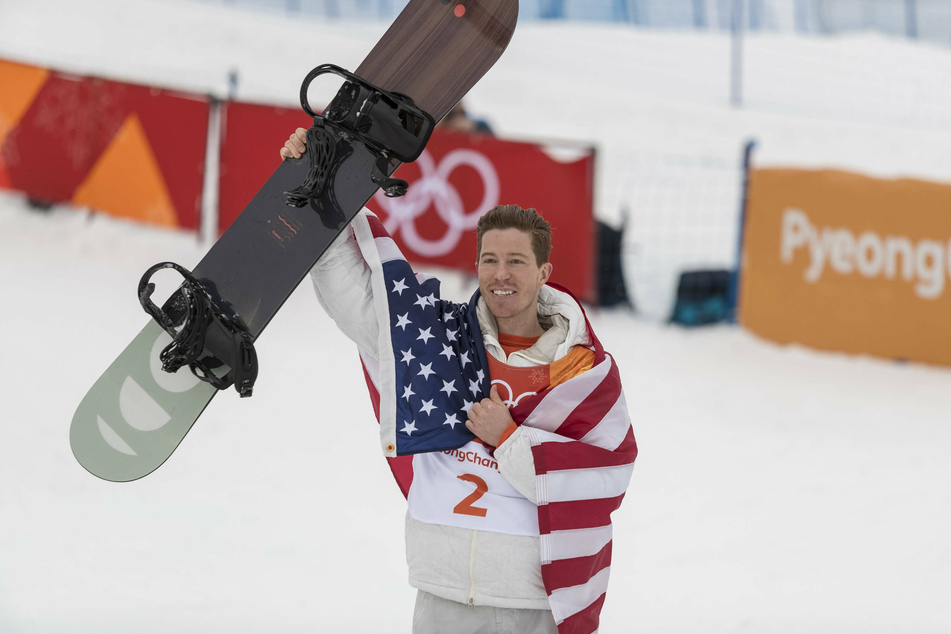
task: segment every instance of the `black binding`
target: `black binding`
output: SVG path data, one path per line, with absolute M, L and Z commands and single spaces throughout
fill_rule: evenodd
M 372 181 L 383 189 L 388 197 L 403 196 L 409 184 L 404 180 L 390 177 L 391 161 L 412 162 L 419 157 L 430 137 L 435 124 L 433 117 L 415 106 L 409 96 L 383 90 L 336 65 L 324 64 L 313 69 L 305 78 L 301 87 L 300 96 L 302 108 L 314 118 L 314 124 L 307 132 L 307 153 L 311 169 L 302 185 L 285 193 L 288 206 L 303 207 L 309 200 L 322 196 L 336 166 L 336 139 L 360 142 L 378 156 L 370 175 Z M 338 75 L 346 80 L 335 97 L 322 114 L 316 114 L 308 102 L 307 91 L 314 79 L 327 73 Z
M 242 398 L 251 396 L 258 369 L 257 358 L 252 338 L 237 314 L 228 315 L 214 300 L 203 284 L 187 269 L 173 262 L 163 262 L 150 267 L 140 280 L 138 291 L 140 304 L 172 338 L 172 342 L 159 353 L 163 371 L 174 373 L 187 364 L 196 377 L 223 391 L 233 385 Z M 183 284 L 161 309 L 150 299 L 156 285 L 150 281 L 155 272 L 164 269 L 173 269 L 183 277 Z M 226 366 L 227 372 L 221 373 Z

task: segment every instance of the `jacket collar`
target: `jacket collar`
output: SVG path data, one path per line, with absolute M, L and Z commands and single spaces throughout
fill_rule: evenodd
M 576 345 L 588 346 L 591 342 L 583 311 L 577 301 L 567 293 L 547 285 L 540 289 L 538 301 L 538 313 L 540 322 L 545 332 L 532 347 L 507 356 L 498 341 L 498 326 L 485 301 L 477 290 L 469 304 L 475 304 L 486 352 L 498 360 L 510 365 L 522 367 L 549 364 L 563 357 Z

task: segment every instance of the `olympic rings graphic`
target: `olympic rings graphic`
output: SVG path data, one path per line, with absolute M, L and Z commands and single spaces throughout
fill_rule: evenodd
M 446 154 L 438 166 L 430 153 L 426 150 L 416 161 L 420 171 L 420 178 L 412 182 L 405 196 L 398 198 L 388 198 L 380 190 L 373 199 L 387 215 L 383 225 L 393 237 L 401 231 L 403 242 L 407 248 L 424 257 L 439 257 L 454 251 L 464 233 L 475 229 L 480 217 L 499 203 L 500 185 L 498 174 L 492 162 L 484 155 L 471 149 L 459 148 Z M 483 184 L 483 196 L 481 202 L 472 210 L 467 212 L 459 192 L 448 180 L 454 169 L 462 166 L 472 167 L 479 175 Z M 435 241 L 419 236 L 415 221 L 427 211 L 432 204 L 446 228 L 444 235 Z
M 507 408 L 511 408 L 517 406 L 522 399 L 527 397 L 536 395 L 538 393 L 533 391 L 523 393 L 515 397 L 513 388 L 506 381 L 499 379 L 490 381 L 492 385 L 500 385 L 507 389 L 509 398 L 505 400 L 503 397 L 503 402 Z

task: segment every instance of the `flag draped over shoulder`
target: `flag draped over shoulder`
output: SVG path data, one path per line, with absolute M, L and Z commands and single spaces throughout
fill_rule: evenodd
M 370 381 L 381 429 L 381 439 L 385 454 L 390 457 L 459 448 L 475 438 L 465 426 L 468 411 L 474 402 L 488 395 L 489 381 L 486 357 L 474 304 L 459 304 L 439 299 L 439 280 L 423 274 L 415 274 L 377 217 L 369 214 L 353 220 L 354 233 L 365 259 L 370 267 L 375 309 L 380 324 L 389 324 L 389 328 L 380 328 L 379 359 L 375 361 L 366 354 L 361 355 Z
M 560 634 L 590 634 L 597 631 L 609 577 L 612 549 L 611 513 L 619 507 L 630 480 L 637 449 L 617 366 L 586 323 L 595 358 L 593 368 L 519 403 L 510 412 L 530 441 L 535 467 L 543 582 Z M 358 216 L 352 224 L 356 238 L 372 272 L 374 301 L 380 322 L 391 326 L 380 330 L 379 359 L 361 351 L 368 386 L 381 427 L 381 442 L 401 490 L 407 496 L 413 477 L 411 454 L 458 448 L 474 438 L 464 425 L 471 404 L 488 396 L 490 384 L 486 355 L 476 314 L 478 291 L 467 305 L 440 300 L 438 279 L 414 274 L 377 218 L 369 214 Z
M 637 447 L 617 367 L 612 357 L 605 352 L 587 324 L 595 352 L 595 367 L 564 383 L 524 401 L 510 411 L 530 440 L 535 467 L 543 581 L 560 634 L 589 634 L 598 630 L 599 616 L 607 588 L 612 554 L 612 534 L 611 513 L 620 506 L 632 474 Z

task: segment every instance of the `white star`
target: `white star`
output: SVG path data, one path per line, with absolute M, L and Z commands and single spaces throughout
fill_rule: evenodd
M 408 401 L 409 401 L 410 396 L 415 395 L 415 392 L 412 391 L 411 385 L 407 385 L 404 390 L 403 397 L 404 398 Z
M 471 362 L 469 358 L 469 352 L 467 351 L 460 356 L 460 358 L 462 362 L 462 367 L 464 368 Z
M 411 421 L 404 421 L 405 425 L 400 431 L 405 432 L 409 436 L 411 436 L 412 432 L 417 430 L 415 425 L 415 421 L 409 422 Z
M 403 358 L 400 360 L 404 362 L 409 366 L 411 361 L 416 358 L 412 353 L 411 348 L 406 351 L 401 351 Z
M 431 327 L 424 330 L 419 328 L 420 335 L 416 340 L 422 340 L 426 344 L 430 338 L 434 338 L 435 336 L 431 334 Z
M 480 382 L 484 380 L 485 377 L 484 372 L 484 371 L 480 369 L 477 373 L 477 376 Z
M 448 425 L 454 430 L 455 424 L 459 424 L 461 422 L 457 418 L 455 414 L 447 415 L 445 420 L 444 425 Z
M 450 346 L 444 344 L 442 352 L 439 352 L 440 356 L 446 356 L 447 361 L 448 360 L 454 357 L 455 353 Z
M 431 411 L 437 408 L 433 404 L 434 399 L 427 401 L 423 401 L 421 406 L 421 410 L 428 415 L 430 415 Z
M 398 281 L 394 281 L 394 287 L 392 292 L 397 292 L 401 296 L 403 290 L 409 289 L 405 284 L 405 278 Z
M 473 380 L 469 382 L 469 388 L 472 394 L 475 395 L 479 394 L 481 390 L 480 389 L 479 384 L 477 381 Z
M 433 293 L 431 294 L 425 298 L 430 306 L 431 306 L 435 307 L 436 301 L 435 294 Z
M 457 341 L 457 334 L 458 330 L 448 330 L 447 328 L 447 339 L 451 341 Z
M 443 314 L 443 321 L 446 322 L 453 320 L 456 318 L 454 314 L 447 312 Z
M 445 392 L 448 398 L 453 392 L 458 391 L 454 385 L 455 381 L 443 381 L 444 386 L 439 390 Z
M 397 327 L 401 327 L 404 332 L 407 325 L 413 324 L 408 318 L 408 313 L 404 314 L 405 315 L 398 316 L 398 321 L 396 325 Z
M 428 364 L 421 364 L 421 371 L 416 375 L 420 376 L 424 376 L 425 379 L 428 380 L 429 375 L 436 373 L 432 369 L 432 363 Z
M 417 301 L 413 303 L 423 309 L 429 305 L 429 296 L 425 297 L 421 296 L 417 294 Z
M 473 402 L 464 399 L 464 405 L 462 409 L 462 411 L 467 412 L 469 412 L 472 408 L 474 404 Z

